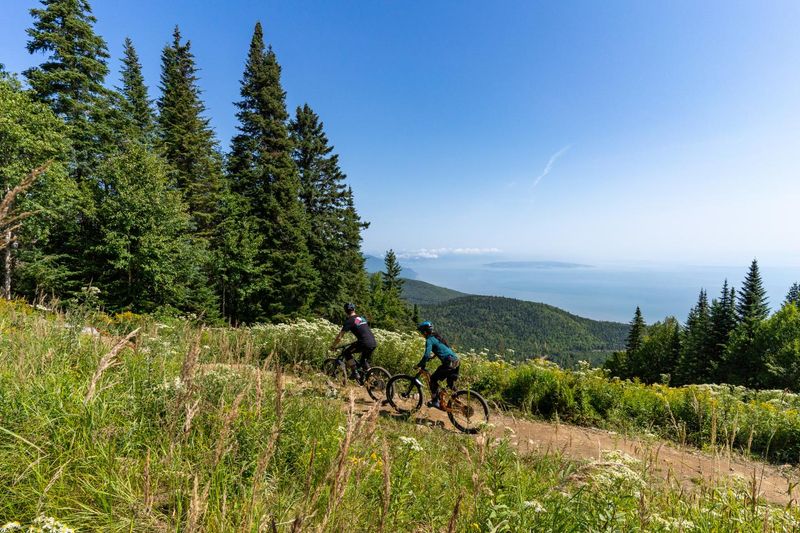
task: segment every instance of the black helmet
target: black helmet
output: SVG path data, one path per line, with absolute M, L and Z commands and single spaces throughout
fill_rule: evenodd
M 355 311 L 356 307 L 355 304 L 349 302 L 344 304 L 344 310 L 347 314 L 348 313 Z

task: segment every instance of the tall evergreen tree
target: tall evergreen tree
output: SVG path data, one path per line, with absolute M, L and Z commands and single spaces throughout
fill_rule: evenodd
M 95 173 L 100 162 L 115 151 L 118 138 L 114 130 L 112 118 L 112 102 L 115 95 L 103 86 L 108 71 L 107 60 L 109 56 L 105 41 L 94 32 L 95 19 L 87 0 L 42 0 L 40 8 L 32 9 L 33 25 L 27 32 L 30 38 L 26 46 L 30 53 L 43 53 L 48 55 L 43 63 L 24 72 L 35 98 L 49 105 L 54 112 L 67 123 L 71 150 L 68 168 L 79 192 L 69 214 L 50 229 L 50 239 L 36 243 L 38 255 L 48 259 L 50 273 L 58 272 L 58 295 L 63 298 L 71 296 L 92 277 L 97 262 L 89 252 L 99 239 L 95 217 L 97 199 L 104 185 Z
M 130 38 L 126 37 L 123 47 L 123 54 L 121 76 L 122 86 L 118 88 L 121 98 L 121 111 L 126 124 L 131 130 L 134 135 L 149 145 L 155 140 L 155 115 L 142 72 L 142 67 L 137 53 Z
M 158 122 L 164 156 L 174 169 L 175 182 L 182 192 L 189 209 L 195 233 L 207 238 L 216 224 L 220 199 L 224 189 L 221 158 L 217 150 L 217 144 L 208 119 L 204 117 L 205 106 L 200 97 L 201 92 L 198 86 L 197 70 L 189 41 L 183 43 L 179 28 L 175 27 L 172 43 L 166 46 L 162 51 L 161 95 L 157 103 L 159 113 Z
M 644 336 L 646 328 L 646 325 L 639 307 L 637 306 L 634 316 L 630 323 L 630 329 L 626 340 L 625 349 L 629 357 L 634 352 L 641 346 Z
M 754 259 L 744 281 L 742 288 L 739 292 L 736 307 L 738 324 L 733 332 L 725 354 L 724 373 L 725 382 L 746 385 L 752 387 L 760 387 L 766 378 L 766 370 L 765 351 L 758 341 L 758 333 L 769 314 L 769 310 L 765 291 L 756 259 Z
M 315 267 L 323 281 L 317 294 L 314 304 L 315 309 L 331 314 L 338 311 L 340 302 L 358 300 L 362 295 L 357 293 L 352 281 L 357 278 L 365 278 L 364 259 L 361 253 L 361 229 L 368 227 L 360 219 L 354 207 L 351 189 L 345 185 L 346 176 L 339 168 L 338 159 L 324 132 L 322 122 L 307 104 L 297 108 L 295 118 L 290 124 L 290 135 L 294 145 L 293 156 L 300 178 L 300 197 L 309 216 L 311 230 L 308 243 Z
M 710 355 L 712 348 L 712 324 L 706 290 L 701 290 L 699 295 L 697 304 L 691 309 L 687 319 L 681 346 L 681 352 L 676 375 L 678 382 L 682 384 L 691 383 L 707 383 L 711 378 L 713 369 L 711 365 Z
M 296 166 L 292 158 L 292 145 L 286 122 L 288 118 L 285 103 L 285 95 L 280 82 L 281 69 L 271 48 L 265 48 L 261 23 L 256 23 L 241 84 L 241 100 L 236 103 L 239 133 L 234 137 L 229 158 L 229 170 L 234 190 L 248 200 L 250 212 L 258 222 L 264 239 L 258 260 L 265 266 L 263 278 L 256 284 L 261 295 L 261 307 L 248 313 L 251 319 L 277 318 L 306 314 L 313 303 L 319 282 L 308 247 L 310 228 L 307 214 L 300 200 L 300 182 Z
M 735 291 L 728 283 L 727 278 L 724 282 L 720 298 L 712 301 L 710 310 L 711 334 L 709 358 L 709 366 L 713 380 L 718 382 L 721 378 L 720 371 L 724 364 L 724 359 L 730 336 L 737 323 Z
M 757 260 L 754 259 L 747 274 L 740 292 L 739 293 L 736 308 L 739 322 L 759 322 L 767 318 L 769 314 L 769 309 L 766 294 L 758 267 Z
M 402 269 L 394 251 L 391 249 L 386 252 L 384 260 L 385 265 L 385 269 L 383 273 L 383 287 L 386 292 L 392 292 L 400 296 L 402 293 L 403 280 L 400 276 Z
M 34 19 L 33 27 L 27 30 L 30 39 L 26 46 L 30 53 L 49 53 L 45 62 L 24 72 L 37 99 L 48 104 L 58 116 L 62 117 L 70 126 L 70 133 L 74 154 L 74 175 L 79 178 L 88 178 L 99 159 L 99 146 L 110 136 L 104 121 L 107 116 L 109 104 L 109 92 L 103 84 L 108 71 L 107 60 L 109 56 L 105 41 L 94 32 L 95 17 L 87 0 L 41 0 L 42 8 L 31 9 L 30 13 Z
M 795 282 L 790 288 L 785 299 L 784 304 L 789 304 L 791 303 L 795 305 L 800 306 L 800 283 Z

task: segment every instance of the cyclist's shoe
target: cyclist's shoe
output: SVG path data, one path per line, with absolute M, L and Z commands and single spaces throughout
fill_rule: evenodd
M 441 407 L 440 403 L 438 399 L 434 399 L 427 402 L 426 405 L 431 408 L 441 409 Z

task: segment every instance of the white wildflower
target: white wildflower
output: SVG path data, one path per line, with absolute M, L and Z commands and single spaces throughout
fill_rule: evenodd
M 419 452 L 423 451 L 423 448 L 415 438 L 413 437 L 400 436 L 400 441 L 405 445 L 412 451 Z
M 17 531 L 22 531 L 22 525 L 18 522 L 9 522 L 4 525 L 0 527 L 0 533 L 5 533 Z
M 537 500 L 532 500 L 528 501 L 524 501 L 523 506 L 525 509 L 529 509 L 537 513 L 542 513 L 546 512 L 546 508 Z

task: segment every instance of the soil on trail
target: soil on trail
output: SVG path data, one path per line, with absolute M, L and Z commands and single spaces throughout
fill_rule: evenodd
M 697 449 L 669 444 L 662 440 L 627 436 L 608 431 L 559 423 L 550 423 L 519 418 L 493 410 L 489 418 L 494 427 L 491 431 L 493 438 L 506 437 L 522 453 L 558 453 L 575 460 L 600 460 L 602 451 L 618 450 L 641 461 L 653 475 L 672 485 L 692 490 L 701 485 L 723 485 L 743 482 L 756 491 L 759 497 L 777 505 L 797 504 L 797 499 L 789 490 L 800 481 L 798 470 L 788 466 L 778 467 L 728 453 L 710 454 Z M 446 414 L 440 410 L 424 407 L 408 419 L 409 423 L 455 431 Z M 345 394 L 353 393 L 357 409 L 365 412 L 375 404 L 363 387 L 349 387 Z M 390 405 L 382 405 L 380 415 L 400 419 L 406 417 L 395 412 Z

